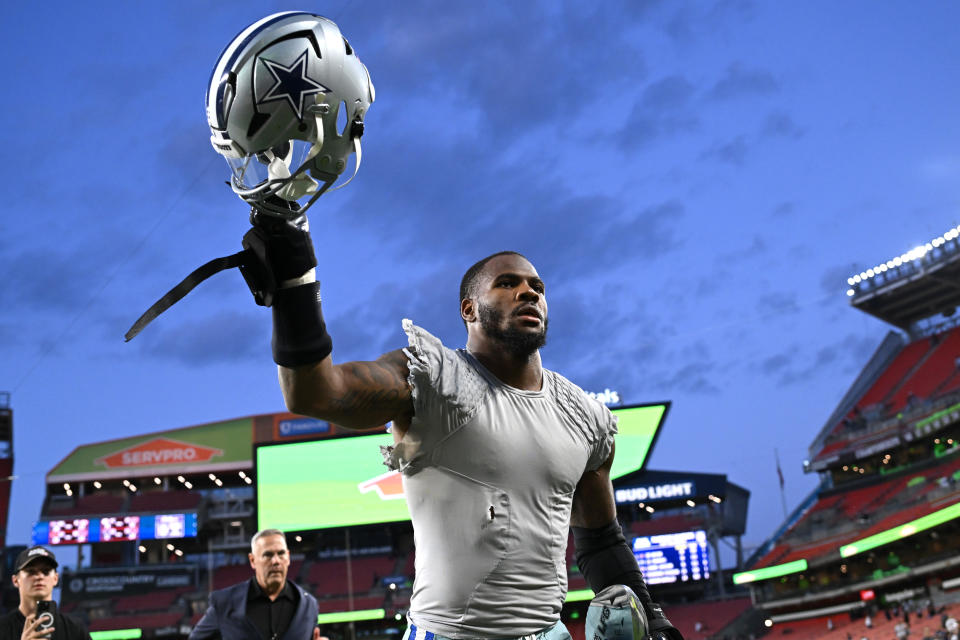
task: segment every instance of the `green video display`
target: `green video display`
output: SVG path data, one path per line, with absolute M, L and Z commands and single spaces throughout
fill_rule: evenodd
M 258 446 L 255 453 L 258 528 L 278 528 L 288 532 L 408 520 L 409 516 L 399 472 L 390 472 L 383 466 L 379 446 L 392 444 L 392 434 L 380 433 L 332 439 L 305 441 Z M 611 473 L 614 479 L 643 468 L 667 411 L 667 403 L 612 409 L 617 418 L 619 432 L 616 438 L 616 453 Z

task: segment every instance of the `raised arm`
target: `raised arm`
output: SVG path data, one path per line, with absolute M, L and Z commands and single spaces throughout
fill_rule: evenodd
M 349 362 L 335 366 L 329 357 L 315 364 L 292 368 L 282 366 L 278 368 L 281 387 L 288 409 L 292 412 L 324 419 L 349 428 L 362 428 L 380 425 L 390 421 L 406 424 L 413 412 L 411 393 L 407 380 L 408 370 L 406 357 L 401 349 L 383 355 L 375 361 Z
M 288 409 L 295 413 L 325 419 L 350 428 L 374 427 L 394 420 L 402 431 L 413 412 L 406 357 L 401 350 L 390 352 L 371 362 L 351 362 L 334 366 L 331 358 L 332 342 L 323 319 L 320 290 L 315 273 L 317 263 L 306 217 L 302 214 L 288 219 L 255 212 L 250 216 L 253 227 L 244 237 L 245 259 L 241 271 L 258 304 L 272 307 L 274 328 L 272 346 L 274 360 L 279 366 L 280 384 Z

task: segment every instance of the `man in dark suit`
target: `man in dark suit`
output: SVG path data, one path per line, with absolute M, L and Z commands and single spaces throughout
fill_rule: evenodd
M 276 529 L 266 529 L 256 533 L 252 538 L 249 559 L 256 575 L 247 581 L 213 592 L 210 597 L 209 607 L 189 636 L 189 640 L 318 640 L 320 631 L 317 627 L 318 607 L 316 599 L 300 587 L 287 579 L 290 558 L 284 533 Z

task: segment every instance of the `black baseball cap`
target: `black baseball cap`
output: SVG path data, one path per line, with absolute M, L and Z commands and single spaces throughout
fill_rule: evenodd
M 42 546 L 35 546 L 24 550 L 17 556 L 14 568 L 14 572 L 18 572 L 33 562 L 41 559 L 46 561 L 51 564 L 55 569 L 59 566 L 53 553 Z

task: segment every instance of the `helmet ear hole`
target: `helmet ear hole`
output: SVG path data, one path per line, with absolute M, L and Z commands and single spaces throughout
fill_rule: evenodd
M 342 137 L 346 134 L 348 123 L 348 109 L 345 102 L 342 101 L 338 107 L 336 128 L 338 135 Z

